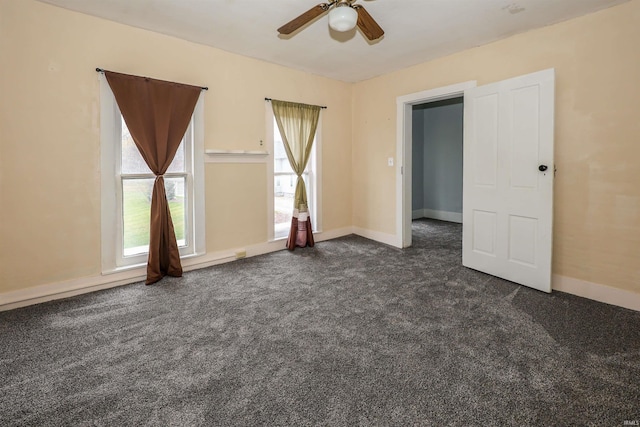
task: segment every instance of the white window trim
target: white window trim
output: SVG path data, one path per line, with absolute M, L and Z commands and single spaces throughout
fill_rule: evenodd
M 274 210 L 274 114 L 270 102 L 266 102 L 265 114 L 266 132 L 266 149 L 268 153 L 266 164 L 267 176 L 267 219 L 268 241 L 271 242 L 287 239 L 287 236 L 281 237 L 275 237 Z M 315 137 L 314 148 L 312 155 L 309 160 L 312 164 L 312 170 L 315 170 L 314 188 L 307 189 L 308 197 L 312 203 L 311 216 L 314 234 L 321 233 L 323 229 L 322 224 L 322 125 L 322 114 L 320 114 Z
M 116 174 L 118 163 L 119 145 L 114 143 L 121 135 L 120 113 L 114 96 L 103 74 L 99 72 L 100 95 L 101 181 L 101 233 L 102 275 L 140 267 L 146 265 L 148 254 L 124 258 L 121 245 L 122 225 L 119 220 L 122 207 L 118 189 L 120 185 L 120 181 Z M 187 247 L 181 249 L 181 258 L 199 256 L 206 253 L 205 240 L 204 161 L 204 97 L 201 93 L 194 110 L 191 129 L 192 135 L 186 135 L 193 138 L 192 150 L 185 146 L 185 158 L 191 157 L 193 162 L 192 177 L 187 176 L 186 191 L 188 195 L 193 194 L 193 201 L 188 199 L 188 203 L 192 203 L 191 209 L 187 209 L 193 227 L 185 238 L 188 243 Z

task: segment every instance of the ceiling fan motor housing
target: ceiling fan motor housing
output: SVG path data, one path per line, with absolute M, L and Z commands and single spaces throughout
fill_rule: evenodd
M 349 1 L 339 1 L 329 13 L 329 26 L 333 29 L 341 32 L 348 31 L 354 28 L 357 22 L 358 14 L 356 10 L 350 6 Z

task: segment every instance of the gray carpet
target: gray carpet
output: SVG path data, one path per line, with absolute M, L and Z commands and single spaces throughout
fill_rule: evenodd
M 460 225 L 422 219 L 414 223 L 414 248 L 399 250 L 355 236 L 319 243 L 312 249 L 279 252 L 188 273 L 181 279 L 167 278 L 152 287 L 136 284 L 6 312 L 0 314 L 0 425 L 328 425 L 332 426 L 383 425 L 596 425 L 619 426 L 640 420 L 640 313 L 556 292 L 548 295 L 461 267 L 461 229 Z

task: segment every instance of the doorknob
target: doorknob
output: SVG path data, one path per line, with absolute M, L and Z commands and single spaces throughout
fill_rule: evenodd
M 547 170 L 549 168 L 545 165 L 541 165 L 538 167 L 539 171 L 543 172 Z

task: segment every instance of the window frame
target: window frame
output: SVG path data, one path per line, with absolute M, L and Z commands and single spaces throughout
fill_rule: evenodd
M 101 164 L 101 247 L 102 273 L 107 274 L 144 266 L 148 259 L 148 252 L 128 256 L 124 256 L 123 233 L 123 197 L 122 184 L 125 179 L 154 178 L 154 174 L 136 173 L 121 174 L 122 120 L 116 100 L 103 74 L 99 74 L 100 78 L 100 104 Z M 181 259 L 205 254 L 204 199 L 204 97 L 200 95 L 188 128 L 183 139 L 184 146 L 185 172 L 165 173 L 166 178 L 186 176 L 185 185 L 185 246 L 179 247 Z
M 313 229 L 313 234 L 322 232 L 322 125 L 322 113 L 321 111 L 316 131 L 315 140 L 312 149 L 311 155 L 304 175 L 307 175 L 310 183 L 307 187 L 307 196 Z M 266 103 L 265 113 L 266 131 L 266 142 L 268 154 L 267 159 L 267 219 L 268 241 L 272 242 L 286 239 L 289 235 L 275 236 L 275 214 L 274 210 L 275 200 L 275 178 L 278 174 L 274 172 L 275 167 L 274 132 L 277 128 L 275 121 L 275 116 L 270 103 Z

